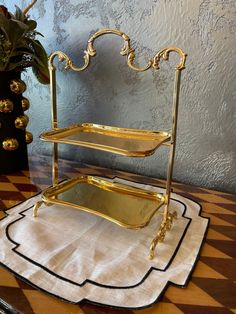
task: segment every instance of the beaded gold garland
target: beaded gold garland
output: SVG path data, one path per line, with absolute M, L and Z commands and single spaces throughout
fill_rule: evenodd
M 14 106 L 13 102 L 9 99 L 1 99 L 0 102 L 0 112 L 3 113 L 9 113 L 13 111 L 14 107 Z
M 19 94 L 23 93 L 26 89 L 26 85 L 23 80 L 18 79 L 14 79 L 10 81 L 10 87 L 11 91 L 17 94 Z
M 23 115 L 18 117 L 15 119 L 15 127 L 19 129 L 25 129 L 29 121 L 29 119 L 27 115 Z
M 2 146 L 4 150 L 8 151 L 12 151 L 16 150 L 19 146 L 19 145 L 18 141 L 14 138 L 7 138 L 2 142 Z
M 27 131 L 26 130 L 25 140 L 26 138 L 26 143 L 29 144 L 33 141 L 33 136 L 31 132 Z
M 21 101 L 21 103 L 23 111 L 25 111 L 29 109 L 30 105 L 30 103 L 28 99 L 24 97 Z

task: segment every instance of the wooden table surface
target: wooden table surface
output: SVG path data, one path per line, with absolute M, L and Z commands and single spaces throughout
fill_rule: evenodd
M 236 195 L 175 183 L 174 192 L 190 198 L 200 203 L 203 209 L 202 216 L 210 217 L 210 225 L 205 243 L 202 248 L 199 260 L 193 272 L 192 277 L 186 288 L 181 288 L 170 285 L 158 303 L 149 308 L 140 310 L 120 310 L 100 307 L 86 303 L 75 305 L 63 302 L 33 288 L 16 277 L 4 268 L 0 266 L 0 313 L 47 314 L 106 314 L 132 313 L 149 314 L 221 314 L 236 313 Z M 51 171 L 50 160 L 45 157 L 35 157 L 30 159 L 29 170 L 9 175 L 0 175 L 0 216 L 5 215 L 3 211 L 32 196 L 51 184 Z M 68 178 L 80 173 L 106 176 L 111 177 L 117 176 L 121 178 L 159 186 L 163 185 L 163 181 L 148 177 L 89 165 L 81 165 L 68 161 L 60 161 L 60 169 L 63 174 L 61 178 Z M 1 310 L 7 307 L 6 302 L 15 309 Z

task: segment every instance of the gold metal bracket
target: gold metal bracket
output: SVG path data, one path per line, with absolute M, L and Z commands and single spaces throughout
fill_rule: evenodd
M 157 246 L 158 242 L 163 242 L 165 238 L 166 234 L 166 232 L 170 230 L 172 226 L 173 222 L 173 220 L 177 218 L 177 213 L 176 211 L 172 213 L 168 212 L 167 217 L 164 216 L 156 237 L 152 240 L 150 247 L 149 255 L 148 257 L 151 261 L 154 257 L 154 254 L 156 246 Z

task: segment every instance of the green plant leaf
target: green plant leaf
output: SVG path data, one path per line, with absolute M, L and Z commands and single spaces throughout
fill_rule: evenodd
M 0 14 L 0 28 L 2 32 L 8 40 L 8 35 L 10 27 L 10 20 L 5 17 L 4 15 Z
M 29 62 L 25 61 L 23 65 L 22 61 L 18 62 L 10 62 L 8 65 L 8 71 L 10 71 L 18 69 L 20 71 L 22 71 L 23 68 L 21 67 L 27 68 L 25 67 L 30 67 L 32 66 L 31 62 Z
M 45 65 L 43 66 L 48 67 L 48 57 L 46 52 L 44 48 L 41 43 L 37 40 L 32 40 L 33 48 L 36 57 L 41 60 L 41 62 Z
M 32 67 L 33 72 L 41 84 L 49 84 L 50 80 L 49 79 L 48 60 L 48 58 L 47 54 L 45 50 L 41 44 L 38 40 L 31 40 L 32 46 L 33 44 L 34 54 L 34 61 Z
M 19 40 L 28 28 L 25 24 L 21 22 L 16 20 L 10 19 L 5 18 L 1 13 L 0 15 L 0 27 L 6 38 L 14 45 L 16 44 L 17 40 Z
M 34 31 L 35 35 L 39 35 L 43 37 L 45 36 L 41 33 L 37 31 Z
M 34 55 L 33 51 L 21 50 L 16 50 L 18 51 L 14 51 L 11 55 L 11 57 L 13 57 L 21 55 Z
M 27 20 L 25 24 L 28 26 L 28 31 L 31 31 L 35 30 L 37 26 L 37 22 L 33 20 Z
M 38 80 L 41 84 L 45 84 L 45 85 L 50 83 L 50 80 L 48 71 L 45 71 L 46 69 L 39 68 L 37 64 L 33 64 L 32 66 L 32 70 L 34 74 Z
M 19 7 L 16 6 L 15 15 L 11 14 L 6 17 L 2 14 L 0 14 L 0 70 L 4 71 L 16 70 L 22 71 L 24 68 L 31 67 L 39 82 L 45 84 L 49 84 L 49 74 L 47 62 L 48 62 L 47 53 L 39 41 L 34 38 L 38 35 L 43 36 L 42 34 L 36 31 L 37 22 L 28 18 Z
M 23 12 L 19 7 L 15 5 L 16 10 L 15 13 L 15 19 L 16 19 L 24 23 L 27 18 L 25 14 Z
M 15 6 L 16 8 L 15 16 L 11 18 L 14 20 L 22 23 L 26 25 L 27 27 L 27 31 L 31 31 L 36 29 L 37 25 L 37 22 L 33 20 L 29 20 L 28 18 L 18 6 Z

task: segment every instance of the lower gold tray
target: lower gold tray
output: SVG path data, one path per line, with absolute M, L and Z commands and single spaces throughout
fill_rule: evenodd
M 152 217 L 156 212 L 164 203 L 165 199 L 163 195 L 154 192 L 143 190 L 128 186 L 108 181 L 97 177 L 82 175 L 58 184 L 43 191 L 42 196 L 43 201 L 50 204 L 58 204 L 68 206 L 91 213 L 111 221 L 123 227 L 134 229 L 139 229 L 145 227 L 150 221 Z
M 170 140 L 170 134 L 166 132 L 160 131 L 143 130 L 112 127 L 94 124 L 85 123 L 81 125 L 75 125 L 65 128 L 56 129 L 43 133 L 40 137 L 42 140 L 51 142 L 77 145 L 115 153 L 126 156 L 135 157 L 143 157 L 152 155 L 157 148 L 162 144 Z

